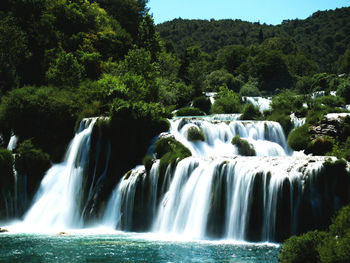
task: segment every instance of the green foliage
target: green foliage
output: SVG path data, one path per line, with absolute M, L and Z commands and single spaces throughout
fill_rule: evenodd
M 193 107 L 197 108 L 206 113 L 209 113 L 211 106 L 211 104 L 210 99 L 204 96 L 200 96 L 193 99 Z
M 0 148 L 0 191 L 2 189 L 1 188 L 6 189 L 10 189 L 10 187 L 12 187 L 14 179 L 13 178 L 13 165 L 14 159 L 11 151 L 8 150 L 3 148 Z
M 40 149 L 35 148 L 33 144 L 30 140 L 25 140 L 18 146 L 15 161 L 15 167 L 19 174 L 23 175 L 27 175 L 28 184 L 28 190 L 30 194 L 35 193 L 36 189 L 45 173 L 51 165 L 50 158 L 48 154 L 44 152 Z
M 337 262 L 342 263 L 349 262 L 350 258 L 350 206 L 346 206 L 341 209 L 333 220 L 328 232 L 317 232 L 319 231 L 308 232 L 300 236 L 294 236 L 290 238 L 283 244 L 281 252 L 279 256 L 279 262 L 317 262 L 328 263 Z
M 257 97 L 261 95 L 260 91 L 258 87 L 258 83 L 256 80 L 252 80 L 252 79 L 250 80 L 242 86 L 239 92 L 239 94 L 242 98 L 242 96 Z
M 246 140 L 242 139 L 241 138 L 239 135 L 235 135 L 237 136 L 234 136 L 231 142 L 231 143 L 237 147 L 239 155 L 246 156 L 255 156 L 256 154 L 256 152 L 252 145 Z
M 30 55 L 28 51 L 26 35 L 16 24 L 15 18 L 9 15 L 4 17 L 0 12 L 0 54 L 1 52 L 0 61 L 1 66 L 0 69 L 0 92 L 3 94 L 9 90 L 18 87 L 21 79 L 19 66 L 22 64 L 26 57 Z
M 305 151 L 306 154 L 312 153 L 314 155 L 324 155 L 328 152 L 331 152 L 333 148 L 333 146 L 335 142 L 333 138 L 329 136 L 322 136 L 316 138 L 310 142 L 309 142 Z
M 159 98 L 160 102 L 166 106 L 174 105 L 176 108 L 185 106 L 194 96 L 194 91 L 192 87 L 193 86 L 188 86 L 186 85 L 182 82 L 176 82 L 170 81 L 167 79 L 165 79 L 161 78 L 163 79 L 158 79 L 159 91 Z
M 298 151 L 305 150 L 307 147 L 310 141 L 310 138 L 308 126 L 309 125 L 305 124 L 295 129 L 288 135 L 288 137 L 287 143 L 293 150 Z
M 191 153 L 189 149 L 188 149 L 182 144 L 173 138 L 169 137 L 165 138 L 161 138 L 157 141 L 155 145 L 155 149 L 156 157 L 160 159 L 159 170 L 160 175 L 165 175 L 166 170 L 168 167 L 170 165 L 180 161 L 185 158 L 191 156 Z
M 253 104 L 249 103 L 247 103 L 243 108 L 242 114 L 240 118 L 242 120 L 260 120 L 262 119 L 262 115 L 260 111 L 258 106 L 254 106 Z
M 350 104 L 350 79 L 346 79 L 348 80 L 343 81 L 339 86 L 337 90 L 337 95 L 343 98 L 347 104 Z
M 117 70 L 117 74 L 121 79 L 128 89 L 129 98 L 133 100 L 143 100 L 149 102 L 157 101 L 159 92 L 159 88 L 156 81 L 156 78 L 158 74 L 157 65 L 154 63 L 152 63 L 151 54 L 144 49 L 132 49 L 125 57 L 125 59 L 119 63 Z
M 190 141 L 205 141 L 205 137 L 203 132 L 197 127 L 195 126 L 191 126 L 187 131 L 187 139 Z
M 240 100 L 237 94 L 231 90 L 230 90 L 226 87 L 221 87 L 215 99 L 215 101 L 210 110 L 212 114 L 231 113 L 239 113 L 241 108 L 241 105 Z
M 65 150 L 67 144 L 73 135 L 75 123 L 84 104 L 81 100 L 82 98 L 78 93 L 65 90 L 61 90 L 51 87 L 41 87 L 39 88 L 27 86 L 20 89 L 16 89 L 9 92 L 6 96 L 2 97 L 0 108 L 0 121 L 9 129 L 13 129 L 16 135 L 23 139 L 33 138 L 33 143 L 40 148 L 49 153 L 54 161 L 60 160 Z
M 46 74 L 47 79 L 49 83 L 58 86 L 62 86 L 75 87 L 79 84 L 83 77 L 84 73 L 84 67 L 81 65 L 73 54 L 61 51 L 55 61 L 50 67 Z
M 199 109 L 194 107 L 183 107 L 185 108 L 180 108 L 176 113 L 175 112 L 176 116 L 200 116 L 205 115 L 205 113 Z
M 317 248 L 324 238 L 326 234 L 324 232 L 315 231 L 309 232 L 300 236 L 293 236 L 283 243 L 281 252 L 279 256 L 279 262 L 284 263 L 310 263 L 319 262 L 319 254 Z
M 150 155 L 146 155 L 143 159 L 142 162 L 145 167 L 146 171 L 148 171 L 148 173 L 151 169 L 154 162 L 154 158 Z
M 206 76 L 204 83 L 204 87 L 205 91 L 211 91 L 211 92 L 215 91 L 219 91 L 220 87 L 225 86 L 229 89 L 238 92 L 243 84 L 244 84 L 242 78 L 240 77 L 235 77 L 231 74 L 229 73 L 225 70 L 221 69 L 222 70 L 217 70 L 212 72 Z

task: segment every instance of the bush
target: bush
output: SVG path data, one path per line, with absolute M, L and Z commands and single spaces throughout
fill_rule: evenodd
M 253 104 L 249 103 L 244 106 L 242 114 L 240 118 L 242 120 L 260 120 L 262 119 L 262 115 L 260 111 L 258 106 L 254 106 Z
M 345 100 L 346 104 L 350 104 L 350 80 L 348 79 L 339 85 L 339 86 L 337 90 L 337 95 L 342 97 Z
M 306 149 L 310 141 L 310 137 L 307 123 L 293 130 L 289 135 L 287 141 L 288 145 L 294 150 L 296 151 L 300 151 Z
M 193 126 L 191 127 L 187 130 L 187 139 L 190 141 L 205 141 L 205 137 L 203 133 L 198 127 Z
M 205 115 L 205 113 L 199 109 L 194 107 L 185 107 L 180 109 L 176 112 L 176 116 L 200 116 Z
M 300 236 L 293 236 L 284 242 L 281 252 L 279 256 L 279 262 L 284 263 L 313 263 L 319 262 L 319 254 L 317 248 L 322 241 L 326 234 L 324 232 L 315 231 L 309 232 Z
M 232 91 L 227 89 L 226 87 L 221 87 L 220 92 L 217 94 L 216 99 L 214 103 L 211 108 L 210 112 L 213 114 L 238 113 L 240 112 L 241 104 L 238 95 Z
M 31 140 L 25 140 L 19 145 L 17 149 L 17 153 L 15 159 L 15 167 L 19 174 L 23 175 L 27 175 L 27 179 L 28 191 L 30 194 L 34 194 L 42 179 L 45 173 L 51 166 L 50 157 L 47 153 L 45 153 L 40 149 L 36 149 L 33 144 Z
M 246 156 L 255 156 L 256 154 L 255 150 L 251 144 L 246 140 L 242 139 L 241 138 L 239 135 L 237 135 L 232 139 L 231 143 L 237 147 L 239 155 Z
M 307 146 L 305 153 L 308 154 L 312 153 L 314 155 L 324 155 L 328 152 L 331 152 L 333 148 L 333 146 L 335 142 L 333 138 L 329 136 L 321 136 L 323 137 L 318 137 L 310 142 Z
M 240 96 L 245 96 L 256 97 L 261 96 L 261 93 L 258 87 L 257 88 L 258 83 L 253 81 L 248 81 L 247 83 L 242 86 L 239 92 Z
M 318 102 L 327 106 L 332 107 L 341 107 L 345 105 L 345 101 L 344 98 L 337 96 L 327 95 L 329 96 L 324 96 L 314 99 Z
M 37 87 L 27 86 L 22 88 L 10 91 L 6 96 L 2 97 L 0 108 L 0 123 L 6 124 L 8 129 L 13 129 L 14 133 L 23 140 L 28 139 L 32 139 L 33 143 L 44 151 L 50 154 L 51 158 L 56 162 L 60 161 L 66 149 L 67 144 L 74 134 L 74 129 L 75 123 L 81 111 L 86 105 L 82 100 L 85 98 L 79 92 L 75 91 L 60 90 L 53 87 Z
M 189 149 L 184 146 L 184 145 L 173 138 L 169 137 L 167 138 L 161 138 L 157 141 L 155 145 L 155 149 L 156 157 L 161 159 L 160 160 L 159 169 L 159 174 L 164 175 L 168 166 L 183 159 L 192 155 Z
M 199 96 L 201 97 L 196 97 L 193 101 L 193 107 L 197 108 L 206 113 L 209 113 L 211 106 L 211 104 L 210 99 L 204 96 Z
M 0 191 L 1 193 L 1 188 L 6 189 L 10 189 L 10 187 L 13 187 L 14 180 L 13 175 L 13 161 L 14 161 L 13 157 L 12 152 L 6 149 L 2 148 L 0 148 Z
M 348 206 L 342 208 L 334 219 L 329 229 L 329 233 L 326 237 L 321 244 L 318 249 L 321 261 L 326 263 L 337 262 L 350 262 L 350 207 Z

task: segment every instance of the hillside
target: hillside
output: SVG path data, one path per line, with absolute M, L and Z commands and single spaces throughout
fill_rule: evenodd
M 306 54 L 312 57 L 319 64 L 321 71 L 333 72 L 336 71 L 334 64 L 349 46 L 350 40 L 350 7 L 333 10 L 323 11 L 317 12 L 305 20 L 285 20 L 282 24 L 275 26 L 263 24 L 246 22 L 239 20 L 191 20 L 177 19 L 157 25 L 157 29 L 161 36 L 164 40 L 173 42 L 176 50 L 181 51 L 189 46 L 196 45 L 200 46 L 202 50 L 210 54 L 214 53 L 224 47 L 238 44 L 246 46 L 262 43 L 265 40 L 273 37 L 290 38 L 295 41 L 298 51 Z

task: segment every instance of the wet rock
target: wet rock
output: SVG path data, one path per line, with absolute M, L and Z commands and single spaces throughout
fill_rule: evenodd
M 9 232 L 7 229 L 1 228 L 0 229 L 0 233 L 5 233 Z

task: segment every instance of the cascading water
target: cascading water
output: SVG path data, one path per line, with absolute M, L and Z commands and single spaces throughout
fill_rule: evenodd
M 257 156 L 284 156 L 294 154 L 287 145 L 284 133 L 279 123 L 268 121 L 231 121 L 227 122 L 223 121 L 208 121 L 204 119 L 196 118 L 182 118 L 171 121 L 170 135 L 172 135 L 189 149 L 191 150 L 193 156 L 230 156 L 237 155 L 237 147 L 231 144 L 232 138 L 237 135 L 246 140 L 254 147 Z M 188 130 L 193 127 L 198 128 L 203 132 L 206 141 L 197 141 L 193 142 L 188 140 Z
M 168 234 L 197 239 L 213 238 L 258 241 L 271 241 L 282 240 L 290 235 L 299 233 L 310 227 L 309 222 L 317 222 L 316 226 L 325 226 L 332 212 L 348 201 L 350 197 L 339 190 L 339 184 L 350 185 L 347 178 L 333 178 L 333 186 L 320 186 L 325 179 L 325 169 L 323 165 L 327 157 L 310 157 L 296 154 L 288 148 L 282 128 L 278 123 L 265 121 L 245 121 L 229 120 L 226 115 L 223 122 L 204 117 L 193 117 L 177 118 L 170 121 L 171 125 L 168 135 L 179 141 L 192 152 L 192 156 L 181 161 L 174 167 L 169 167 L 164 175 L 159 174 L 159 160 L 154 163 L 149 173 L 144 168 L 138 167 L 125 176 L 115 190 L 106 211 L 114 211 L 108 217 L 115 220 L 112 225 L 121 230 L 133 230 L 138 229 L 140 222 L 135 222 L 140 217 L 153 219 L 142 227 L 157 233 Z M 254 147 L 257 157 L 239 157 L 236 147 L 230 143 L 235 134 L 246 140 Z M 187 132 L 194 127 L 204 134 L 205 140 L 189 141 Z
M 33 205 L 24 217 L 24 224 L 33 227 L 38 227 L 42 229 L 46 227 L 53 228 L 76 228 L 84 226 L 80 212 L 82 204 L 81 203 L 82 199 L 83 175 L 89 155 L 91 133 L 97 118 L 91 119 L 84 119 L 81 123 L 77 133 L 70 144 L 63 162 L 59 164 L 52 166 L 47 172 L 41 183 L 39 190 L 35 196 Z

